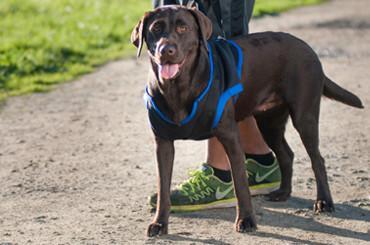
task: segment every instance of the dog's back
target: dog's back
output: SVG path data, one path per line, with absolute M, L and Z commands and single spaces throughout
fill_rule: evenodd
M 277 105 L 286 104 L 286 105 L 296 103 L 296 99 L 310 92 L 312 100 L 316 100 L 323 95 L 351 106 L 359 108 L 363 108 L 361 100 L 355 95 L 331 81 L 324 73 L 319 58 L 312 48 L 302 40 L 290 34 L 281 32 L 263 32 L 240 37 L 235 40 L 243 50 L 244 56 L 243 82 L 246 89 L 241 96 L 237 108 L 237 119 L 241 119 L 256 111 L 264 111 Z

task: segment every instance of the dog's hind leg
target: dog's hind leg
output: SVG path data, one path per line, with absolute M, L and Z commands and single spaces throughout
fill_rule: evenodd
M 316 213 L 327 211 L 329 212 L 335 210 L 328 183 L 325 162 L 320 153 L 319 148 L 319 126 L 320 104 L 322 95 L 324 90 L 325 78 L 320 61 L 318 59 L 316 54 L 311 50 L 304 53 L 304 58 L 296 62 L 289 63 L 286 67 L 280 88 L 281 94 L 288 106 L 293 125 L 298 132 L 311 161 L 312 168 L 316 179 L 317 191 L 317 197 L 314 205 L 314 209 Z
M 334 206 L 332 198 L 330 193 L 325 165 L 325 161 L 321 155 L 318 147 L 319 143 L 318 121 L 310 119 L 303 120 L 305 121 L 294 122 L 295 127 L 299 133 L 303 143 L 309 156 L 311 160 L 312 167 L 315 175 L 316 180 L 317 192 L 317 197 L 316 201 L 314 205 L 314 210 L 316 213 L 323 212 L 329 212 L 334 211 Z
M 274 110 L 273 115 L 261 116 L 255 116 L 260 130 L 266 142 L 275 154 L 279 163 L 280 168 L 282 177 L 280 187 L 278 190 L 271 192 L 268 196 L 271 201 L 283 201 L 287 200 L 290 196 L 292 189 L 292 174 L 293 170 L 292 166 L 294 157 L 294 153 L 290 148 L 284 136 L 285 132 L 286 124 L 289 114 L 288 110 L 285 106 L 280 109 Z M 267 114 L 271 114 L 268 111 Z
M 149 237 L 166 234 L 168 233 L 168 222 L 170 210 L 170 189 L 172 173 L 174 157 L 174 145 L 173 141 L 166 140 L 156 137 L 156 148 L 158 180 L 158 196 L 156 212 L 153 222 L 149 226 L 147 230 L 147 234 Z
M 317 197 L 314 206 L 315 213 L 334 211 L 334 205 L 329 188 L 324 160 L 319 151 L 319 124 L 320 98 L 319 96 L 310 96 L 310 91 L 306 91 L 305 96 L 300 96 L 301 99 L 308 99 L 310 100 L 296 102 L 301 104 L 299 110 L 293 107 L 291 113 L 293 124 L 299 134 L 307 152 L 311 160 L 312 167 L 316 179 L 317 193 Z
M 290 197 L 292 190 L 292 182 L 293 164 L 294 154 L 287 142 L 284 136 L 281 141 L 278 145 L 271 146 L 277 157 L 281 171 L 282 176 L 280 188 L 277 190 L 269 194 L 269 201 L 286 201 Z

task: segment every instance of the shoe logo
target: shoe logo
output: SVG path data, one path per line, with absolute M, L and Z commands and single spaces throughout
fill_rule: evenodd
M 255 179 L 256 182 L 259 183 L 263 181 L 264 180 L 276 170 L 280 167 L 278 165 L 272 169 L 265 174 L 261 176 L 260 176 L 258 171 L 257 171 Z
M 233 185 L 229 185 L 231 186 L 223 191 L 220 191 L 220 190 L 219 186 L 216 191 L 216 199 L 218 200 L 222 199 L 229 194 L 229 192 L 233 190 Z

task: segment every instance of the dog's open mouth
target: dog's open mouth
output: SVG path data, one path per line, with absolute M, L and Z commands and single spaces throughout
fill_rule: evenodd
M 159 62 L 157 63 L 158 67 L 158 72 L 159 76 L 166 80 L 175 79 L 173 78 L 177 77 L 180 72 L 182 66 L 183 66 L 185 62 L 187 57 L 185 57 L 181 62 L 177 63 L 170 63 L 160 64 Z
M 187 59 L 187 56 L 184 57 L 182 61 L 178 62 L 174 63 L 176 62 L 171 63 L 167 61 L 168 62 L 162 62 L 158 56 L 154 55 L 150 52 L 148 50 L 148 53 L 152 61 L 157 65 L 158 69 L 158 75 L 165 80 L 168 80 L 173 79 L 179 75 L 181 68 L 184 64 Z
M 161 77 L 167 80 L 174 78 L 179 72 L 180 68 L 180 64 L 166 64 L 162 65 L 158 64 L 158 71 Z

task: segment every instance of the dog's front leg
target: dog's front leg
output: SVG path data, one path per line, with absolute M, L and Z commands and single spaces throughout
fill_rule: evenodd
M 156 136 L 156 158 L 157 164 L 158 186 L 157 192 L 158 196 L 156 209 L 156 213 L 153 222 L 149 226 L 147 230 L 147 235 L 151 237 L 168 233 L 168 222 L 170 210 L 170 187 L 173 167 L 174 155 L 174 142 L 169 140 L 165 140 Z
M 232 173 L 235 194 L 237 198 L 237 206 L 236 229 L 239 232 L 247 232 L 254 231 L 257 227 L 252 205 L 251 198 L 244 163 L 244 154 L 241 147 L 239 129 L 237 124 L 234 119 L 234 109 L 230 106 L 226 109 L 217 129 L 216 136 L 224 147 L 229 159 Z

